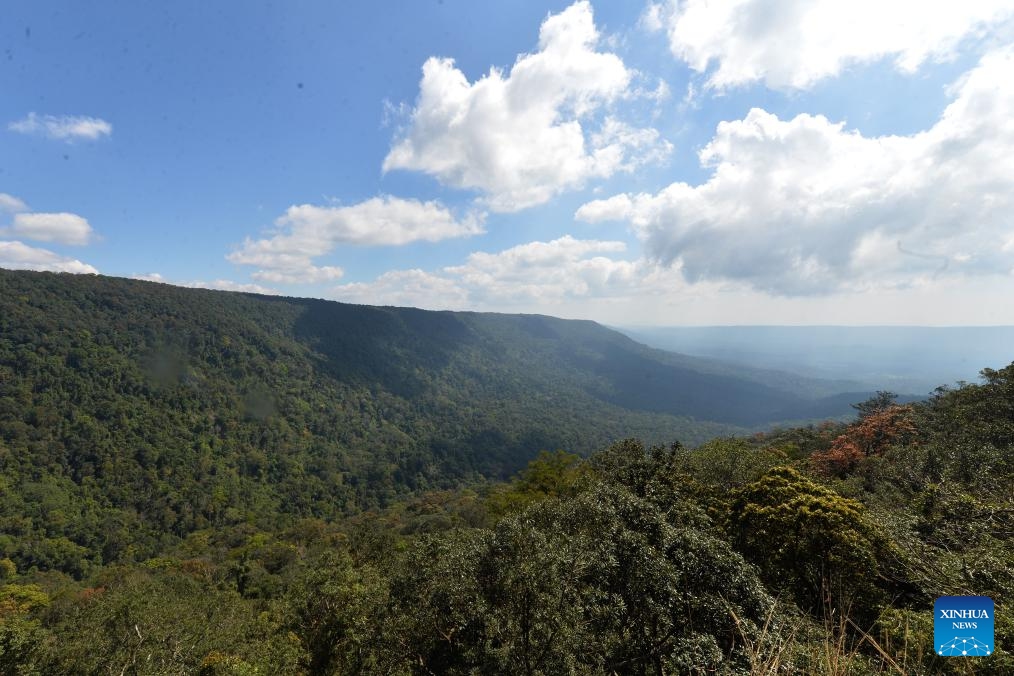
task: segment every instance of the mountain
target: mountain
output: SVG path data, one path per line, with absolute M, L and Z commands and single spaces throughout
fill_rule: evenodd
M 249 521 L 269 528 L 294 517 L 333 518 L 382 505 L 410 492 L 511 475 L 544 448 L 586 453 L 624 437 L 691 443 L 802 415 L 835 389 L 821 381 L 730 366 L 648 348 L 594 322 L 561 320 L 543 316 L 427 311 L 192 289 L 117 278 L 0 271 L 0 483 L 0 550 L 22 547 L 21 559 L 70 571 L 86 550 L 113 561 L 128 547 L 140 554 L 160 551 L 165 540 L 211 526 Z M 825 414 L 847 414 L 849 401 L 840 401 Z
M 852 381 L 838 391 L 883 390 L 924 394 L 945 383 L 975 382 L 984 364 L 999 368 L 1014 361 L 1014 326 L 962 327 L 872 326 L 713 326 L 709 327 L 632 327 L 620 329 L 625 335 L 656 348 L 676 351 L 697 357 L 721 360 L 725 364 L 787 371 L 812 378 Z

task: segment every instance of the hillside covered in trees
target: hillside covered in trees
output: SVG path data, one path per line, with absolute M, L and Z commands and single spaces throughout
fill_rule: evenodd
M 161 674 L 684 674 L 1011 673 L 1014 624 L 1008 611 L 1014 591 L 1014 368 L 984 371 L 981 384 L 939 389 L 928 401 L 903 404 L 885 393 L 858 403 L 858 419 L 747 433 L 743 428 L 831 394 L 823 383 L 725 367 L 648 349 L 594 324 L 541 317 L 427 312 L 192 290 L 125 280 L 0 271 L 0 673 Z M 944 594 L 989 594 L 997 604 L 997 653 L 968 661 L 939 658 L 932 651 L 932 602 Z
M 678 438 L 691 445 L 831 401 L 841 414 L 848 404 L 827 394 L 825 384 L 766 372 L 733 373 L 716 364 L 649 349 L 596 324 L 534 316 L 436 312 L 218 292 L 104 277 L 0 271 L 0 479 L 5 487 L 3 532 L 15 539 L 4 547 L 19 564 L 83 575 L 90 567 L 124 559 L 143 560 L 196 530 L 243 522 L 272 529 L 302 517 L 332 519 L 385 505 L 412 492 L 508 477 L 541 450 L 565 449 L 583 455 L 630 435 L 656 442 Z

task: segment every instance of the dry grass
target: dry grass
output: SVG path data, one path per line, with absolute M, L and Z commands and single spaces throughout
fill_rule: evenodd
M 907 663 L 909 647 L 907 643 L 894 655 L 866 630 L 854 622 L 847 611 L 842 613 L 827 602 L 824 608 L 822 625 L 818 631 L 821 639 L 797 642 L 799 629 L 804 621 L 787 631 L 784 622 L 777 621 L 778 607 L 775 603 L 768 612 L 761 627 L 753 630 L 730 610 L 748 658 L 751 676 L 772 676 L 802 673 L 793 656 L 805 656 L 805 673 L 817 676 L 849 676 L 881 674 L 910 674 Z M 913 665 L 919 665 L 921 654 L 913 658 Z
M 758 635 L 754 639 L 734 611 L 729 610 L 743 642 L 745 651 L 750 663 L 750 672 L 752 676 L 774 676 L 783 672 L 787 652 L 793 644 L 795 639 L 795 628 L 786 635 L 776 621 L 777 604 L 773 604 L 768 612 Z

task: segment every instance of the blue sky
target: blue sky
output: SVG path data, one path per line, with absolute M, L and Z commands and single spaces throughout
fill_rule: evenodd
M 622 324 L 1013 324 L 1014 288 L 1014 5 L 1009 2 L 927 3 L 754 0 L 645 3 L 421 2 L 384 3 L 138 2 L 73 3 L 17 0 L 5 6 L 0 36 L 0 267 L 92 272 L 188 285 L 433 308 L 536 312 Z

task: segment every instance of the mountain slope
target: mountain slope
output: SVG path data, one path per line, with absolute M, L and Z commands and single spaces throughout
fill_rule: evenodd
M 800 406 L 806 398 L 747 379 L 693 369 L 689 358 L 649 349 L 597 324 L 533 316 L 435 312 L 189 289 L 133 280 L 0 270 L 0 481 L 3 487 L 0 550 L 17 545 L 36 565 L 73 570 L 83 551 L 101 551 L 105 561 L 159 551 L 163 539 L 226 523 L 277 524 L 296 517 L 331 518 L 380 505 L 405 492 L 510 474 L 541 450 L 558 448 L 585 453 L 627 436 L 690 443 L 772 420 L 771 415 Z

